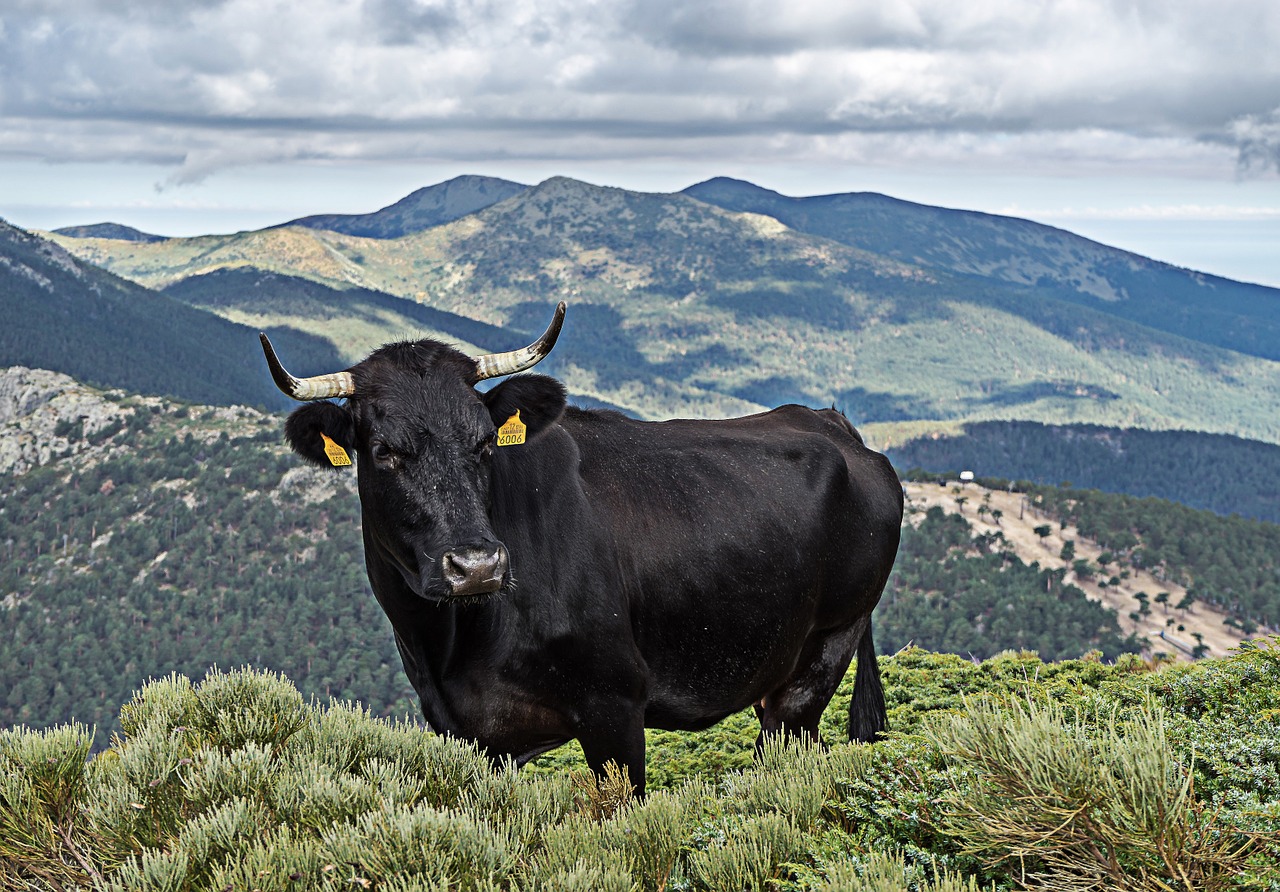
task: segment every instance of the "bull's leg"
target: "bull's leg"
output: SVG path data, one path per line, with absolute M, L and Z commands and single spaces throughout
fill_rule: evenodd
M 611 761 L 626 769 L 636 797 L 643 798 L 645 790 L 645 742 L 643 720 L 643 710 L 637 709 L 620 716 L 616 712 L 589 723 L 581 729 L 578 736 L 587 764 L 598 777 L 604 777 L 606 764 Z
M 801 738 L 820 744 L 819 724 L 822 714 L 845 674 L 861 639 L 870 637 L 869 619 L 816 641 L 807 646 L 792 676 L 782 685 L 766 696 L 756 710 L 761 722 L 761 731 L 756 742 L 757 754 L 768 736 L 778 733 Z

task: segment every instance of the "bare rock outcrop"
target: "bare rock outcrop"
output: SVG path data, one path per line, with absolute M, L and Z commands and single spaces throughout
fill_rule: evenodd
M 95 436 L 127 420 L 136 410 L 108 399 L 100 392 L 80 384 L 65 374 L 18 366 L 0 370 L 0 473 L 20 473 L 59 457 L 84 451 L 90 448 Z

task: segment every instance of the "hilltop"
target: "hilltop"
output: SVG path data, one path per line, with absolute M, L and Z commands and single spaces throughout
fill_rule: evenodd
M 719 177 L 686 189 L 684 193 L 727 209 L 766 214 L 795 229 L 914 264 L 960 274 L 974 282 L 995 281 L 1032 288 L 1035 295 L 1050 296 L 1192 340 L 1267 359 L 1280 359 L 1280 290 L 1183 269 L 1087 239 L 1061 229 L 1013 217 L 924 205 L 870 192 L 790 198 L 742 181 Z
M 65 227 L 53 231 L 60 235 L 72 238 L 98 238 L 138 242 L 153 242 L 162 241 L 167 237 L 144 232 L 125 225 L 111 222 Z
M 454 221 L 524 191 L 528 186 L 497 178 L 477 176 L 460 176 L 443 183 L 423 188 L 388 206 L 369 214 L 327 214 L 313 215 L 286 222 L 279 226 L 297 226 L 373 238 L 396 238 Z

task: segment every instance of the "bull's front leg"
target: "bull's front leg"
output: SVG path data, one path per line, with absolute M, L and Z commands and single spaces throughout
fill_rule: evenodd
M 643 798 L 645 791 L 645 743 L 643 709 L 635 706 L 621 710 L 615 703 L 609 712 L 592 711 L 582 716 L 578 736 L 587 764 L 599 779 L 605 778 L 605 766 L 612 761 L 624 770 L 637 798 Z

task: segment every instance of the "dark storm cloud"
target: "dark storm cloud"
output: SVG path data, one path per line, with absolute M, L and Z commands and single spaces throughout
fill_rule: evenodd
M 691 157 L 709 152 L 763 160 L 949 157 L 998 165 L 1016 152 L 1021 163 L 1153 165 L 1188 170 L 1236 161 L 1246 174 L 1276 171 L 1280 123 L 1280 5 L 1268 0 L 1076 0 L 1068 2 L 901 0 L 846 5 L 816 0 L 601 0 L 595 3 L 566 0 L 310 0 L 306 3 L 217 0 L 112 2 L 0 0 L 0 155 L 68 159 L 182 158 L 172 182 L 190 182 L 228 165 L 299 158 L 465 159 L 501 153 L 508 157 Z

